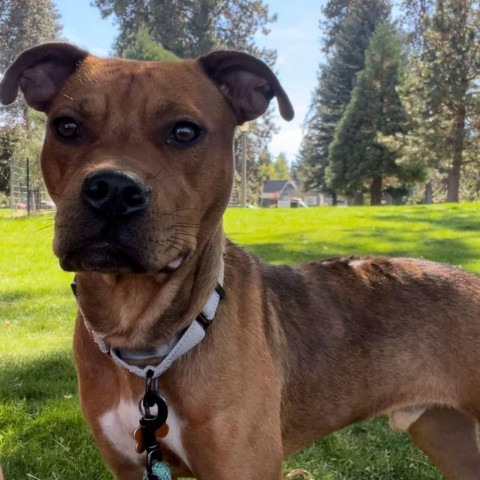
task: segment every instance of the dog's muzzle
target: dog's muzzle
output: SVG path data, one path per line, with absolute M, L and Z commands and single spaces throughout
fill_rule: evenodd
M 85 207 L 85 214 L 90 226 L 87 230 L 80 233 L 77 243 L 72 245 L 60 259 L 62 268 L 69 271 L 93 271 L 109 273 L 132 272 L 142 273 L 148 268 L 145 264 L 140 244 L 141 230 L 143 220 L 142 215 L 147 208 L 149 201 L 149 189 L 142 179 L 133 173 L 112 169 L 103 169 L 91 173 L 84 179 L 80 192 L 80 198 Z

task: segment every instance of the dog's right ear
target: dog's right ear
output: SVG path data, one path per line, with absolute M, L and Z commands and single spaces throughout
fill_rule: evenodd
M 18 95 L 18 88 L 22 90 L 27 104 L 37 110 L 45 112 L 53 99 L 66 81 L 88 54 L 87 52 L 69 44 L 63 43 L 47 43 L 22 52 L 6 71 L 0 85 L 0 102 L 5 105 L 13 103 Z

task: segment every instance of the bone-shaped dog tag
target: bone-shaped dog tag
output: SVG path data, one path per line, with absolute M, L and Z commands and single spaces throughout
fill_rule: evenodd
M 140 426 L 134 431 L 134 437 L 136 441 L 136 445 L 135 449 L 137 453 L 142 453 L 146 450 L 152 449 L 158 445 L 157 438 L 162 438 L 166 436 L 168 432 L 168 426 L 166 422 L 168 415 L 168 407 L 163 397 L 150 390 L 141 401 L 145 410 L 145 414 L 140 420 Z M 149 412 L 156 407 L 156 413 Z

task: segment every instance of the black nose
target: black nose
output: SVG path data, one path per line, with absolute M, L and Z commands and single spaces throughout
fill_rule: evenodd
M 148 202 L 148 189 L 142 180 L 136 174 L 114 170 L 106 169 L 89 174 L 85 179 L 82 186 L 81 195 L 84 202 L 96 211 L 106 217 L 125 216 L 145 209 Z

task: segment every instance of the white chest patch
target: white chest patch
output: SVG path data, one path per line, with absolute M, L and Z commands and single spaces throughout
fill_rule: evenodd
M 135 441 L 133 437 L 133 433 L 138 426 L 140 416 L 137 403 L 121 400 L 116 408 L 109 410 L 99 418 L 99 423 L 102 429 L 104 435 L 118 452 L 133 463 L 138 464 L 143 464 L 145 460 L 144 454 L 137 454 L 135 450 Z M 182 420 L 178 417 L 174 409 L 169 404 L 169 412 L 167 422 L 169 429 L 168 435 L 161 442 L 173 452 L 190 468 L 186 452 L 181 439 L 183 424 Z
M 109 410 L 99 418 L 99 423 L 102 429 L 104 435 L 117 450 L 122 455 L 134 463 L 143 463 L 144 459 L 144 455 L 137 454 L 135 450 L 135 441 L 133 437 L 133 433 L 138 425 L 139 421 L 139 411 L 137 406 L 132 402 L 128 402 L 121 400 L 116 408 Z

